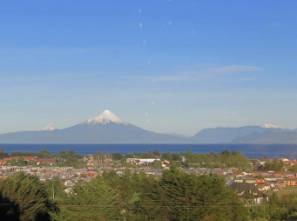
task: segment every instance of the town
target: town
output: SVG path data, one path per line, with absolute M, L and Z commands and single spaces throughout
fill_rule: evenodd
M 0 179 L 4 179 L 16 173 L 21 172 L 38 177 L 42 181 L 50 180 L 57 178 L 63 183 L 65 193 L 71 193 L 73 188 L 78 182 L 83 181 L 88 182 L 106 172 L 113 172 L 120 176 L 128 171 L 135 174 L 143 173 L 147 175 L 160 177 L 165 170 L 169 170 L 172 167 L 176 167 L 188 174 L 202 175 L 211 174 L 223 177 L 227 185 L 234 189 L 237 194 L 251 204 L 259 204 L 268 199 L 271 193 L 297 188 L 297 160 L 284 158 L 274 159 L 265 158 L 261 159 L 248 159 L 239 153 L 225 151 L 221 153 L 199 154 L 189 153 L 164 153 L 154 152 L 146 153 L 124 154 L 114 153 L 110 154 L 104 153 L 81 155 L 71 151 L 66 151 L 56 154 L 52 154 L 47 151 L 43 151 L 38 153 L 18 153 L 6 154 L 2 150 L 0 162 Z

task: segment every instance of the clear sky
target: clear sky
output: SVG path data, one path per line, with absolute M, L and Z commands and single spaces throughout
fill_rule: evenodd
M 28 0 L 24 1 L 4 0 L 0 2 L 0 133 L 28 129 L 42 129 L 49 123 L 54 123 L 59 129 L 82 121 L 108 108 L 125 120 L 142 127 L 158 131 L 173 133 L 192 134 L 205 127 L 273 124 L 291 128 L 297 127 L 297 0 L 291 0 L 151 0 Z

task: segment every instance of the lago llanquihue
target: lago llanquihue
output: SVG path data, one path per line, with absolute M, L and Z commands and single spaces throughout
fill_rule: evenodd
M 111 153 L 124 153 L 147 152 L 155 151 L 164 152 L 185 152 L 190 151 L 194 153 L 215 153 L 225 151 L 236 151 L 241 153 L 251 158 L 268 157 L 285 157 L 290 158 L 297 157 L 297 145 L 280 144 L 268 145 L 240 144 L 0 144 L 1 149 L 8 153 L 17 152 L 37 152 L 43 150 L 47 150 L 54 153 L 67 150 L 71 150 L 81 154 L 90 154 L 98 152 Z

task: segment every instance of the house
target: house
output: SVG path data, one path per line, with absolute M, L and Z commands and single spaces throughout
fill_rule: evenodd
M 161 160 L 157 158 L 158 159 L 152 158 L 145 159 L 139 158 L 127 158 L 126 162 L 131 164 L 142 165 L 146 165 L 156 162 L 160 162 Z
M 262 185 L 266 183 L 265 179 L 256 179 L 256 184 L 258 185 Z
M 236 192 L 238 196 L 243 198 L 247 200 L 249 203 L 254 204 L 259 204 L 263 202 L 263 200 L 267 200 L 267 196 L 262 192 L 259 189 L 255 184 L 243 182 L 243 183 L 234 182 L 229 186 Z
M 297 187 L 297 179 L 288 179 L 284 181 L 286 186 L 289 187 Z

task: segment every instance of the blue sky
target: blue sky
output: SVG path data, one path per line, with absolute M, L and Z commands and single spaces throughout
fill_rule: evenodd
M 293 0 L 280 1 L 272 0 L 230 0 L 226 1 L 216 0 L 97 0 L 72 1 L 68 0 L 20 1 L 9 0 L 0 2 L 0 133 L 27 129 L 34 130 L 44 128 L 47 124 L 52 123 L 61 128 L 80 122 L 106 109 L 110 109 L 127 121 L 151 130 L 173 133 L 192 134 L 205 127 L 274 124 L 284 127 L 297 128 L 297 61 L 297 17 L 296 13 L 297 1 Z

